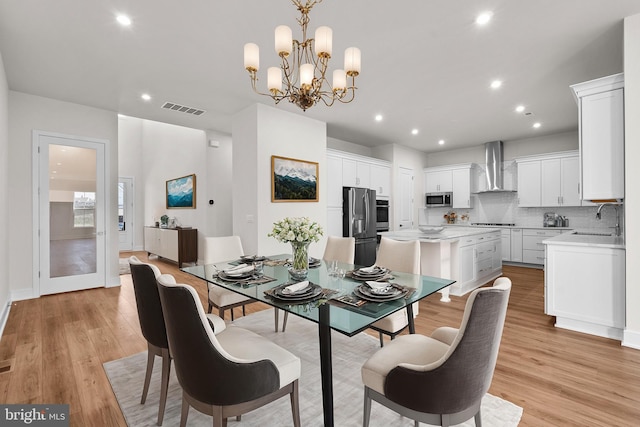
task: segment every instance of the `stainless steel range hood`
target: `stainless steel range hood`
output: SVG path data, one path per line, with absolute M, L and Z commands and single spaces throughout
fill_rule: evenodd
M 512 189 L 505 189 L 504 182 L 503 147 L 503 141 L 493 141 L 485 143 L 485 154 L 486 158 L 485 171 L 485 186 L 481 185 L 481 189 L 478 193 L 511 192 L 515 191 Z

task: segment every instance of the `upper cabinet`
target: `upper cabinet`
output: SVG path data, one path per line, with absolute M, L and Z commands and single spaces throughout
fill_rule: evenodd
M 336 207 L 341 208 L 343 197 L 342 191 L 343 173 L 343 162 L 341 157 L 331 155 L 327 155 L 327 207 Z
M 328 175 L 327 180 L 327 202 L 329 207 L 333 207 L 342 206 L 342 187 L 353 187 L 368 188 L 376 191 L 376 198 L 389 198 L 391 190 L 391 164 L 381 160 L 351 154 L 332 150 L 327 150 Z
M 452 208 L 471 208 L 472 206 L 471 198 L 472 184 L 472 177 L 471 168 L 452 169 L 452 189 L 453 193 Z
M 434 170 L 430 169 L 425 170 L 425 190 L 427 193 L 440 192 L 453 192 L 452 170 L 450 169 L 443 170 L 438 168 Z
M 384 165 L 372 164 L 370 171 L 370 188 L 376 191 L 376 197 L 381 198 L 387 198 L 390 196 L 391 174 L 391 169 L 389 165 Z
M 578 104 L 580 146 L 580 174 L 582 186 L 582 198 L 586 200 L 603 200 L 616 199 L 621 201 L 624 197 L 624 76 L 622 73 L 570 86 Z
M 581 199 L 579 176 L 579 158 L 577 152 L 563 152 L 541 156 L 534 156 L 517 159 L 518 171 L 518 207 L 533 207 L 580 206 L 587 205 Z

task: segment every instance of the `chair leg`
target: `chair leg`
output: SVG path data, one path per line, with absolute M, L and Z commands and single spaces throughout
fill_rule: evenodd
M 282 332 L 285 332 L 286 327 L 288 318 L 288 312 L 285 311 L 284 314 L 283 323 Z
M 242 305 L 242 315 L 245 316 L 246 316 L 245 305 Z
M 380 347 L 383 347 L 384 345 L 383 333 L 381 332 L 379 332 L 379 335 Z
M 419 427 L 419 423 L 420 424 L 417 420 L 414 420 L 414 427 Z
M 189 404 L 187 401 L 183 392 L 180 423 L 180 427 L 186 427 L 187 417 L 188 419 L 189 408 Z
M 300 427 L 301 423 L 300 419 L 299 402 L 298 384 L 298 380 L 295 380 L 293 384 L 293 390 L 290 395 L 292 414 L 294 427 Z
M 145 403 L 149 387 L 151 377 L 155 358 L 155 353 L 152 349 L 150 343 L 148 343 L 148 356 L 147 363 L 146 372 L 141 400 L 141 404 Z
M 231 316 L 231 320 L 234 321 L 234 308 L 231 308 L 230 310 Z
M 278 332 L 279 328 L 279 309 L 274 307 L 274 316 L 275 328 L 275 332 Z
M 476 427 L 482 427 L 481 415 L 481 411 L 479 408 L 478 411 L 475 415 L 474 418 Z
M 219 307 L 218 310 L 218 316 L 222 319 L 224 320 L 224 309 Z
M 161 388 L 161 392 L 159 408 L 157 425 L 160 426 L 162 425 L 165 411 L 167 398 L 171 364 L 171 359 L 168 349 L 161 349 L 162 359 L 162 369 Z
M 208 301 L 208 313 L 212 313 L 213 304 L 212 303 L 209 299 Z
M 363 427 L 368 427 L 369 425 L 371 410 L 371 398 L 369 394 L 369 388 L 365 386 L 364 395 L 363 417 Z

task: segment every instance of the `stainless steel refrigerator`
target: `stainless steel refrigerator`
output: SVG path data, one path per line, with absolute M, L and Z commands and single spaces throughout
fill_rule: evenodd
M 376 258 L 377 235 L 376 230 L 376 191 L 362 188 L 347 187 L 343 187 L 343 237 L 354 237 L 356 241 L 355 248 L 355 264 L 365 266 L 374 265 Z

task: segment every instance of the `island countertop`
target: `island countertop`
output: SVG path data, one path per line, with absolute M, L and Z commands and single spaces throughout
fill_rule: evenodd
M 500 228 L 472 227 L 457 227 L 445 227 L 441 232 L 435 233 L 427 233 L 423 232 L 418 229 L 401 230 L 397 231 L 382 232 L 378 233 L 382 236 L 397 240 L 418 240 L 424 242 L 435 242 L 456 240 L 465 237 L 495 232 L 500 232 Z

